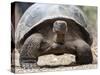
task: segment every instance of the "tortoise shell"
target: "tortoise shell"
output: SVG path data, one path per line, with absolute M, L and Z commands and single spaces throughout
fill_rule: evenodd
M 19 46 L 23 45 L 24 41 L 32 34 L 35 33 L 39 33 L 43 34 L 46 39 L 52 40 L 54 36 L 53 37 L 54 33 L 53 34 L 52 29 L 54 21 L 59 20 L 63 20 L 67 22 L 68 24 L 68 28 L 69 30 L 67 34 L 66 32 L 66 41 L 69 40 L 74 40 L 70 38 L 75 37 L 77 37 L 82 39 L 88 43 L 90 46 L 92 43 L 92 38 L 88 30 L 87 29 L 87 23 L 85 17 L 83 13 L 78 7 L 70 5 L 53 4 L 45 4 L 37 3 L 32 5 L 25 11 L 25 12 L 21 18 L 17 26 L 17 28 L 15 34 L 15 42 L 17 46 L 15 47 L 19 48 L 18 44 Z M 68 39 L 67 37 L 68 35 Z

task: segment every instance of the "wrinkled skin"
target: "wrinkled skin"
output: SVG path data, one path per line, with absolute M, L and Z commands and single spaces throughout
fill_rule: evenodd
M 53 54 L 57 55 L 65 53 L 70 53 L 75 55 L 76 57 L 76 64 L 87 64 L 92 63 L 93 58 L 92 55 L 90 46 L 82 39 L 77 39 L 66 41 L 65 40 L 65 32 L 66 34 L 68 30 L 67 23 L 65 21 L 61 21 L 61 20 L 59 21 L 55 21 L 53 25 L 53 32 L 57 34 L 55 34 L 56 36 L 56 37 L 53 43 L 52 44 L 48 42 L 49 41 L 45 39 L 43 35 L 39 33 L 35 33 L 28 37 L 24 43 L 21 49 L 20 56 L 20 61 L 21 67 L 26 68 L 26 69 L 29 68 L 35 67 L 37 66 L 36 62 L 37 62 L 39 56 L 47 54 Z

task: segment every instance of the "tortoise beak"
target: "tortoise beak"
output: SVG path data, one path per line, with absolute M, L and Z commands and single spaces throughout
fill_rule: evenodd
M 60 33 L 64 33 L 68 31 L 67 22 L 66 21 L 58 20 L 54 22 L 53 25 L 53 32 Z

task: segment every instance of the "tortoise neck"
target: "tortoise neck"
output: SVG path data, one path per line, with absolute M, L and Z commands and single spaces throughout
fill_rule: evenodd
M 56 43 L 63 44 L 64 44 L 65 38 L 65 34 L 58 34 L 57 32 L 56 37 Z

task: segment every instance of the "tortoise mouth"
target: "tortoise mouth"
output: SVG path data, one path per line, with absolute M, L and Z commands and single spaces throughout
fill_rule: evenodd
M 66 30 L 68 29 L 67 26 L 67 22 L 66 22 L 62 20 L 58 20 L 54 22 L 53 25 L 53 32 L 56 32 L 58 34 L 63 34 L 68 31 Z

